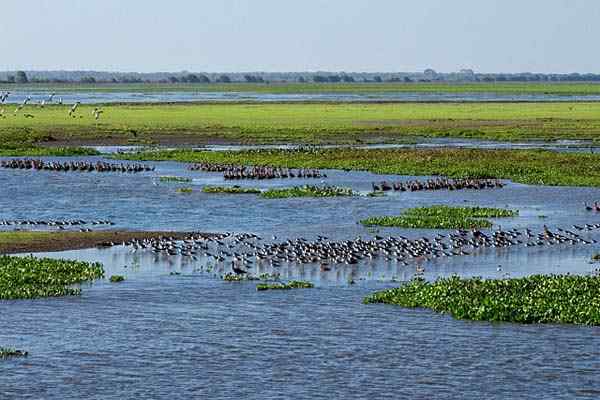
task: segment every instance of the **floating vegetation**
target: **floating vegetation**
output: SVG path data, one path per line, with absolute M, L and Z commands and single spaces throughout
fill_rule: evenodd
M 191 178 L 175 176 L 160 176 L 159 179 L 160 182 L 165 182 L 170 183 L 168 182 L 177 183 L 188 183 L 192 181 L 192 179 Z
M 9 358 L 18 357 L 27 357 L 29 352 L 25 351 L 19 350 L 12 348 L 8 348 L 0 347 L 0 360 Z
M 410 308 L 429 308 L 437 312 L 447 313 L 458 319 L 513 322 L 520 323 L 562 323 L 592 325 L 600 325 L 600 276 L 547 275 L 535 275 L 526 278 L 495 280 L 484 280 L 480 278 L 462 279 L 458 277 L 443 278 L 431 283 L 421 279 L 416 279 L 398 288 L 377 292 L 365 298 L 364 303 L 380 303 L 393 304 Z
M 541 150 L 507 150 L 461 149 L 442 148 L 438 149 L 373 149 L 339 148 L 333 149 L 264 150 L 217 152 L 181 150 L 150 152 L 123 155 L 122 157 L 138 160 L 173 160 L 185 162 L 218 162 L 248 165 L 271 165 L 292 168 L 314 168 L 365 171 L 381 174 L 446 176 L 450 178 L 491 179 L 510 179 L 516 182 L 539 185 L 584 186 L 600 186 L 600 169 L 594 167 L 600 163 L 600 155 L 594 154 L 556 152 Z
M 35 298 L 80 295 L 80 289 L 68 287 L 71 285 L 102 278 L 104 274 L 102 265 L 97 263 L 92 264 L 84 262 L 52 259 L 48 258 L 0 256 L 0 300 L 15 299 L 31 299 Z
M 331 186 L 325 186 L 321 187 L 310 185 L 305 185 L 289 188 L 283 188 L 281 189 L 273 188 L 261 193 L 261 197 L 270 199 L 300 197 L 328 197 L 351 196 L 356 195 L 350 188 Z
M 225 281 L 232 282 L 247 281 L 251 281 L 260 280 L 260 278 L 255 277 L 251 275 L 243 274 L 245 275 L 239 274 L 230 273 L 223 275 L 222 278 Z
M 125 281 L 125 277 L 121 275 L 112 275 L 109 279 L 110 282 L 113 283 L 117 283 Z
M 207 193 L 220 194 L 260 194 L 261 190 L 257 188 L 246 188 L 235 185 L 236 186 L 207 186 L 203 187 L 203 192 Z
M 276 290 L 304 289 L 313 288 L 314 284 L 304 281 L 290 281 L 286 283 L 261 283 L 256 286 L 257 291 Z
M 183 188 L 179 188 L 176 190 L 178 193 L 187 194 L 191 194 L 192 192 L 192 188 L 190 187 L 185 187 Z
M 493 218 L 512 217 L 518 215 L 517 211 L 496 208 L 466 207 L 432 206 L 430 207 L 414 208 L 406 210 L 401 216 L 394 216 L 372 217 L 359 221 L 366 226 L 375 226 L 430 229 L 457 229 L 488 228 L 492 226 L 491 222 L 482 218 Z

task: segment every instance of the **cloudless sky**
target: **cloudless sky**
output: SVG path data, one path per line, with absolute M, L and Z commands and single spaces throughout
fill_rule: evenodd
M 446 72 L 469 68 L 482 72 L 600 72 L 600 0 L 221 0 L 29 0 L 25 1 L 3 1 L 0 5 L 0 70 L 31 69 L 84 69 L 149 72 L 182 70 L 216 72 L 267 71 L 420 71 L 429 67 Z

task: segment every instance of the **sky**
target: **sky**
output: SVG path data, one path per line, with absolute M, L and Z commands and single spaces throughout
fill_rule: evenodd
M 445 73 L 469 67 L 478 72 L 538 72 L 543 73 L 600 72 L 600 52 L 597 47 L 600 36 L 600 0 L 220 0 L 29 0 L 25 1 L 3 1 L 0 7 L 0 70 L 90 70 L 150 72 L 161 71 L 225 72 L 284 71 L 411 72 L 431 68 Z

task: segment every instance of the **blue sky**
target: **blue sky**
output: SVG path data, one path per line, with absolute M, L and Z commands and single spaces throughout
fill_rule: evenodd
M 228 72 L 251 71 L 419 71 L 429 67 L 443 72 L 469 68 L 484 72 L 600 72 L 600 53 L 597 42 L 600 37 L 600 0 L 421 0 L 417 1 L 389 0 L 169 0 L 29 0 L 2 2 L 0 18 L 0 69 L 88 69 L 122 71 L 219 71 Z

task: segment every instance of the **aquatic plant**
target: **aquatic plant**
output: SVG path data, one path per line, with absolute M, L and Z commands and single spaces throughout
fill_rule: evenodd
M 11 348 L 0 347 L 0 360 L 15 357 L 26 357 L 28 356 L 28 352 Z
M 123 282 L 125 279 L 125 277 L 121 275 L 112 275 L 109 279 L 110 282 L 112 283 L 116 283 Z
M 225 281 L 232 282 L 247 281 L 251 281 L 258 280 L 260 279 L 249 274 L 241 275 L 230 273 L 228 273 L 224 275 L 223 274 L 222 279 Z
M 71 285 L 102 278 L 104 274 L 102 265 L 97 263 L 93 264 L 83 262 L 58 259 L 27 257 L 0 256 L 0 300 L 15 299 L 30 299 L 44 297 L 50 297 L 74 295 L 80 295 L 80 289 L 69 287 Z
M 518 211 L 494 208 L 470 207 L 431 206 L 431 207 L 412 208 L 405 211 L 402 215 L 398 216 L 371 217 L 360 221 L 364 226 L 376 226 L 429 229 L 459 229 L 482 228 L 488 228 L 492 226 L 491 222 L 482 218 L 497 218 L 510 217 L 518 215 Z
M 176 190 L 178 193 L 187 194 L 191 194 L 193 190 L 192 189 L 191 187 L 185 187 L 183 188 L 179 188 Z
M 304 281 L 290 281 L 286 283 L 261 283 L 256 286 L 257 291 L 276 290 L 304 289 L 309 288 L 313 288 L 314 284 Z
M 219 152 L 180 150 L 128 154 L 123 157 L 135 160 L 173 160 L 185 162 L 210 162 L 228 164 L 255 165 L 268 165 L 291 168 L 305 168 L 365 171 L 381 174 L 444 176 L 451 178 L 508 179 L 521 183 L 541 185 L 582 186 L 600 186 L 600 169 L 594 167 L 600 163 L 600 154 L 593 154 L 556 152 L 539 150 L 497 150 L 441 148 L 437 149 L 364 149 L 350 148 L 328 149 L 304 149 L 297 150 L 258 150 Z
M 203 186 L 203 192 L 208 193 L 237 194 L 260 194 L 261 190 L 257 188 L 248 188 L 242 187 L 236 185 L 236 186 Z
M 269 199 L 300 197 L 327 197 L 350 196 L 356 195 L 352 190 L 353 189 L 333 186 L 324 186 L 322 187 L 310 185 L 305 185 L 303 186 L 299 186 L 288 188 L 273 188 L 261 193 L 261 197 Z
M 192 181 L 192 179 L 191 178 L 175 176 L 160 176 L 159 179 L 160 182 L 164 182 L 183 183 L 187 183 Z
M 420 278 L 412 281 L 398 288 L 377 292 L 363 299 L 365 304 L 376 303 L 393 304 L 409 308 L 429 308 L 437 312 L 447 313 L 458 319 L 462 319 L 524 323 L 562 323 L 592 325 L 600 325 L 600 276 L 548 275 L 535 275 L 526 278 L 491 280 L 477 278 L 463 279 L 457 276 L 440 279 L 434 282 L 428 282 Z

